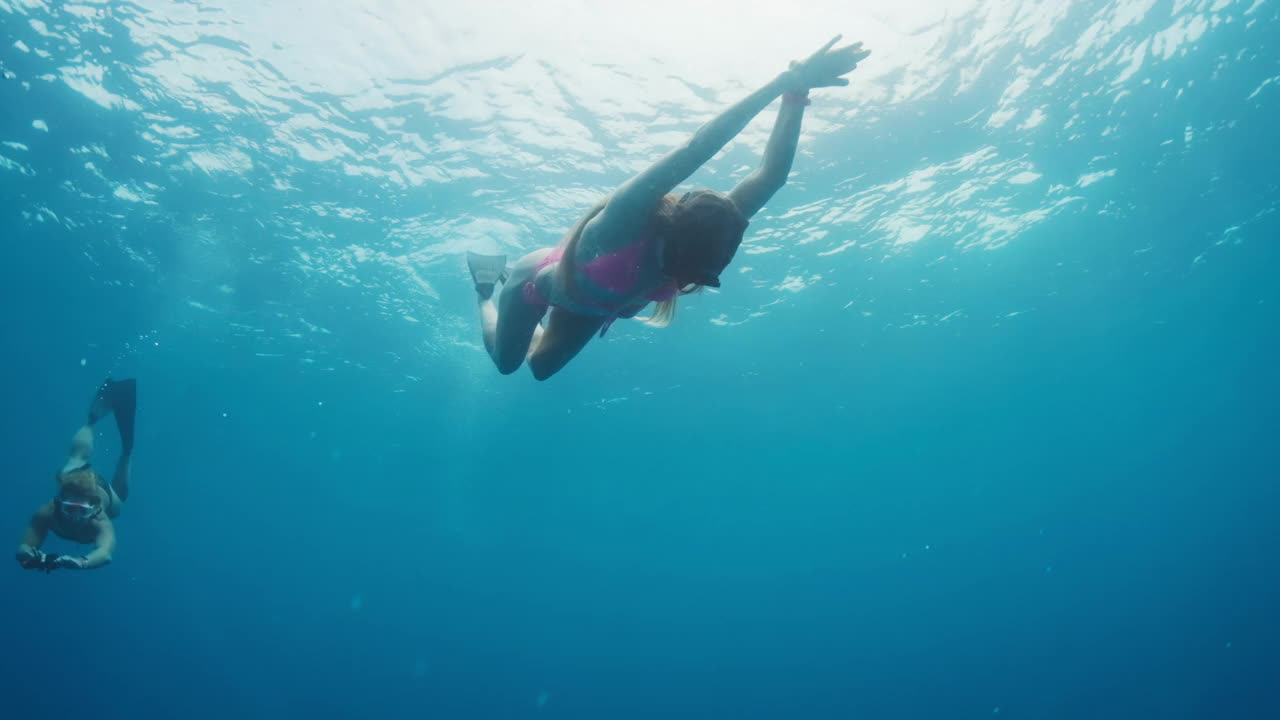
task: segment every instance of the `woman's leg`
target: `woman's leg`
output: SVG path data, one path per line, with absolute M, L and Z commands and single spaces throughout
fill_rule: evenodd
M 83 426 L 73 435 L 67 461 L 62 468 L 61 473 L 67 473 L 88 465 L 91 459 L 94 438 L 92 423 L 88 423 Z
M 129 488 L 130 456 L 123 454 L 118 461 L 112 479 L 111 485 L 104 489 L 108 496 L 108 503 L 106 509 L 109 518 L 114 519 L 120 515 L 123 503 L 128 496 Z
M 129 487 L 130 465 L 131 459 L 130 455 L 122 454 L 116 465 L 115 471 L 113 474 L 110 489 L 121 502 L 127 500 L 129 493 Z
M 580 315 L 557 307 L 552 309 L 545 331 L 529 356 L 529 365 L 536 379 L 545 380 L 560 370 L 585 347 L 590 340 L 597 335 L 607 319 L 603 317 Z
M 507 375 L 517 370 L 524 361 L 531 345 L 536 345 L 541 331 L 540 322 L 547 309 L 545 305 L 525 302 L 524 284 L 536 278 L 542 260 L 552 249 L 544 249 L 528 254 L 515 264 L 502 286 L 495 303 L 492 288 L 477 282 L 477 293 L 485 347 L 500 372 Z
M 136 382 L 132 379 L 117 381 L 108 379 L 99 388 L 90 407 L 86 423 L 73 435 L 69 457 L 62 470 L 66 473 L 89 464 L 93 449 L 94 427 L 97 421 L 109 415 L 114 415 L 121 439 L 121 453 L 109 489 L 122 501 L 127 499 L 129 491 L 129 468 L 134 439 L 136 407 Z

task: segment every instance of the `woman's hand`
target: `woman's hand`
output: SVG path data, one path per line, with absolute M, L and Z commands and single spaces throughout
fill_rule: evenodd
M 843 77 L 854 70 L 859 62 L 869 56 L 870 51 L 863 49 L 861 42 L 839 48 L 832 49 L 842 36 L 838 35 L 804 61 L 793 61 L 788 72 L 783 75 L 789 92 L 803 92 L 813 88 L 845 86 L 849 85 L 849 80 Z
M 43 569 L 46 559 L 46 555 L 37 549 L 24 544 L 20 546 L 17 556 L 18 563 L 25 569 Z
M 49 573 L 56 569 L 67 566 L 60 562 L 65 556 L 55 556 L 27 546 L 23 546 L 18 554 L 18 561 L 24 569 L 33 570 L 39 570 Z
M 53 563 L 57 568 L 68 569 L 85 569 L 87 566 L 87 561 L 85 558 L 62 555 L 56 558 Z

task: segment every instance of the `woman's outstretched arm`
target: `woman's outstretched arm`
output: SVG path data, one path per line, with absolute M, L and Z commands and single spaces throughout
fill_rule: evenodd
M 862 50 L 860 43 L 831 50 L 841 36 L 837 36 L 803 62 L 799 62 L 704 125 L 683 145 L 669 153 L 652 166 L 626 182 L 615 192 L 602 212 L 592 223 L 592 233 L 623 237 L 625 243 L 644 222 L 662 198 L 709 160 L 745 128 L 750 121 L 785 91 L 802 92 L 810 88 L 847 85 L 848 81 L 840 76 L 851 72 L 868 53 Z
M 804 62 L 793 62 L 791 68 L 793 86 L 783 97 L 783 102 L 766 148 L 761 166 L 731 191 L 730 196 L 743 214 L 749 218 L 756 214 L 786 182 L 796 153 L 804 109 L 809 103 L 807 91 L 811 88 L 848 85 L 848 80 L 841 77 L 855 69 L 858 63 L 871 54 L 859 43 L 833 50 L 832 46 L 839 40 L 838 36 Z
M 713 157 L 749 124 L 751 120 L 789 88 L 787 74 L 783 73 L 702 126 L 686 143 L 670 152 L 650 167 L 626 182 L 615 191 L 605 208 L 593 222 L 593 232 L 605 231 L 606 235 L 613 235 L 611 228 L 630 227 L 634 229 L 642 226 L 662 198 Z M 630 242 L 630 235 L 626 233 L 623 242 Z
M 785 95 L 762 159 L 761 165 L 730 192 L 730 197 L 744 215 L 749 218 L 755 215 L 787 181 L 797 149 L 804 109 L 808 102 L 807 96 L 802 93 L 789 92 Z
M 113 524 L 109 519 L 103 518 L 100 522 L 98 535 L 95 541 L 96 547 L 92 552 L 82 558 L 73 558 L 64 566 L 76 569 L 97 569 L 110 563 L 116 546 L 116 539 Z

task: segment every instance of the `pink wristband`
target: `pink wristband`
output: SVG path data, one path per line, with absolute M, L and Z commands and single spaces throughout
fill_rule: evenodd
M 811 101 L 808 97 L 808 90 L 803 91 L 790 91 L 783 94 L 782 99 L 784 104 L 799 104 L 803 106 L 807 106 L 811 105 Z

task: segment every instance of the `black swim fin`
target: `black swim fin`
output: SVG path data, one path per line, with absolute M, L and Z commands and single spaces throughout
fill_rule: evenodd
M 497 283 L 506 281 L 508 275 L 505 255 L 484 255 L 467 251 L 467 264 L 476 290 L 482 299 L 487 299 L 492 296 Z
M 114 414 L 120 435 L 123 454 L 127 456 L 131 453 L 134 441 L 136 406 L 136 383 L 135 379 L 113 380 L 109 378 L 99 388 L 89 411 L 88 424 L 92 425 L 108 414 Z

